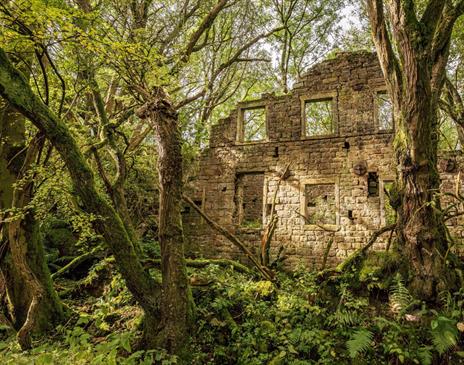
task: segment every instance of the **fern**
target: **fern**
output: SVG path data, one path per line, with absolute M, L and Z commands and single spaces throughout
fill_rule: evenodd
M 436 349 L 441 355 L 457 344 L 458 332 L 456 325 L 456 321 L 443 316 L 440 316 L 431 322 L 431 329 L 432 341 Z
M 336 311 L 333 316 L 333 319 L 335 323 L 340 325 L 347 326 L 351 326 L 357 323 L 358 321 L 358 315 L 354 311 L 343 309 Z
M 433 355 L 432 357 L 431 347 L 426 346 L 428 347 L 423 347 L 419 348 L 417 353 L 420 361 L 420 364 L 425 365 L 431 365 L 432 363 Z
M 336 310 L 333 315 L 330 319 L 333 323 L 337 325 L 348 326 L 352 326 L 358 323 L 360 318 L 356 310 L 363 304 L 360 300 L 356 299 L 348 288 L 348 286 L 346 283 L 342 283 L 340 287 L 340 299 Z
M 400 274 L 398 272 L 394 279 L 390 292 L 389 303 L 390 301 L 390 308 L 393 313 L 399 313 L 409 307 L 414 301 L 414 299 L 406 287 Z
M 373 339 L 374 333 L 366 329 L 359 329 L 352 333 L 350 338 L 346 343 L 349 354 L 351 358 L 355 358 L 361 353 L 365 352 L 371 345 Z

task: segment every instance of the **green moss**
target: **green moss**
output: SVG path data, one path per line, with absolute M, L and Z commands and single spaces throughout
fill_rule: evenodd
M 258 229 L 262 227 L 262 225 L 260 221 L 256 220 L 249 220 L 251 221 L 246 221 L 242 222 L 241 227 L 243 228 Z
M 402 125 L 401 121 L 400 121 L 396 124 L 398 125 L 398 129 L 395 134 L 393 145 L 395 151 L 404 151 L 408 148 L 407 147 L 411 145 L 410 137 L 408 133 Z
M 359 272 L 359 282 L 369 282 L 376 283 L 376 286 L 382 289 L 386 289 L 389 287 L 393 272 L 397 271 L 400 265 L 401 259 L 400 255 L 396 252 L 374 251 L 368 254 L 362 263 Z

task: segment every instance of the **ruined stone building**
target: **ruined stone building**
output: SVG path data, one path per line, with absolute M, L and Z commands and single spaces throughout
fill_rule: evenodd
M 394 218 L 385 190 L 395 177 L 395 166 L 392 145 L 394 123 L 382 73 L 375 54 L 365 53 L 343 53 L 312 68 L 295 84 L 290 94 L 279 96 L 267 94 L 258 100 L 243 102 L 226 118 L 212 128 L 209 147 L 201 156 L 200 167 L 192 197 L 210 217 L 240 237 L 252 249 L 259 249 L 261 232 L 269 217 L 279 175 L 289 163 L 289 177 L 280 184 L 275 206 L 278 222 L 272 245 L 273 255 L 282 245 L 287 264 L 293 266 L 300 262 L 307 266 L 319 265 L 330 241 L 329 262 L 338 262 L 366 243 L 371 234 Z M 184 215 L 189 243 L 187 248 L 190 254 L 208 257 L 239 257 L 239 251 L 223 237 L 209 227 L 196 212 L 187 208 Z M 459 158 L 450 155 L 440 161 L 443 189 L 455 190 L 460 179 Z M 373 246 L 378 249 L 384 248 L 388 238 L 387 233 Z M 453 232 L 460 238 L 462 230 L 455 220 Z

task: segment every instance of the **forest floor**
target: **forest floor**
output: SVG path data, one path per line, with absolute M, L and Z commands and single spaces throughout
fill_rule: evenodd
M 196 320 L 187 363 L 192 364 L 402 364 L 464 364 L 463 319 L 464 289 L 457 293 L 444 293 L 439 310 L 414 299 L 409 293 L 401 277 L 397 275 L 384 282 L 374 264 L 360 271 L 351 271 L 321 282 L 319 274 L 302 269 L 292 273 L 278 273 L 278 285 L 228 268 L 211 265 L 201 269 L 190 269 L 196 306 Z M 0 327 L 0 364 L 22 365 L 75 364 L 176 364 L 182 361 L 162 350 L 143 351 L 136 348 L 142 314 L 110 260 L 104 260 L 93 266 L 88 275 L 79 280 L 61 279 L 57 281 L 57 289 L 72 314 L 67 322 L 53 331 L 49 338 L 36 342 L 33 351 L 21 352 L 12 332 Z M 159 276 L 158 270 L 152 270 L 154 276 Z

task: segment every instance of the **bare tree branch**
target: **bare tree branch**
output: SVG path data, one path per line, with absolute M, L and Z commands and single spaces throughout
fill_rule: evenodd
M 190 38 L 189 42 L 188 42 L 183 55 L 183 61 L 186 62 L 190 56 L 192 54 L 197 43 L 203 34 L 210 28 L 214 21 L 222 10 L 226 7 L 228 0 L 218 0 L 220 1 L 216 4 L 202 21 L 196 30 Z

